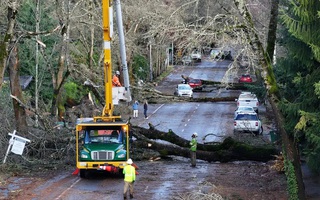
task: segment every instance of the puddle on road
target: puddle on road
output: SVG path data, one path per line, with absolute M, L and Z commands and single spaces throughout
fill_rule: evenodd
M 22 184 L 23 185 L 31 184 L 33 180 L 32 180 L 29 178 L 20 178 L 14 177 L 9 179 L 6 181 L 10 183 L 5 187 L 7 188 L 0 188 L 0 200 L 3 199 L 8 199 L 11 193 L 19 192 Z
M 20 193 L 25 186 L 30 185 L 34 182 L 39 180 L 36 179 L 38 178 L 30 177 L 12 177 L 8 179 L 7 182 L 8 183 L 6 187 L 0 187 L 0 200 L 8 199 L 16 195 L 13 193 Z M 36 193 L 45 189 L 56 182 L 57 182 L 62 179 L 71 174 L 67 173 L 64 173 L 53 177 L 44 184 L 35 189 Z
M 66 176 L 70 176 L 70 173 L 64 173 L 59 175 L 58 175 L 51 178 L 50 180 L 46 181 L 46 183 L 40 186 L 36 189 L 34 190 L 37 192 L 41 191 L 47 188 L 53 184 L 60 181 L 60 180 L 65 178 Z

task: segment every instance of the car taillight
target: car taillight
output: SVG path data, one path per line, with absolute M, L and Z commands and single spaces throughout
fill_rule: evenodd
M 256 104 L 257 108 L 259 106 L 259 102 L 257 102 Z
M 235 120 L 234 122 L 234 126 L 238 125 L 237 124 Z
M 258 122 L 257 123 L 256 121 L 255 126 L 258 126 Z

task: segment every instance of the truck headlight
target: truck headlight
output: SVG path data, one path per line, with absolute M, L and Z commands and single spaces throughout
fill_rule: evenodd
M 87 154 L 83 154 L 82 152 L 81 157 L 82 158 L 83 158 L 87 159 L 88 157 L 88 155 Z
M 120 154 L 116 157 L 121 158 L 125 158 L 125 154 Z

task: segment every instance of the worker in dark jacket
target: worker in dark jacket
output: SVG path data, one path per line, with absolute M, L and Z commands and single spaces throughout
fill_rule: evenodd
M 148 107 L 148 103 L 146 99 L 144 102 L 144 113 L 145 119 L 148 119 L 147 113 Z

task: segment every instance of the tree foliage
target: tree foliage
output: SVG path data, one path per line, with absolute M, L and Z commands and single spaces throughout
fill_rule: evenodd
M 320 9 L 320 1 L 310 1 L 298 0 L 296 1 L 290 1 L 285 5 L 288 10 L 282 10 L 281 20 L 284 22 L 285 28 L 282 33 L 284 35 L 280 41 L 286 48 L 288 54 L 285 58 L 280 60 L 276 67 L 277 75 L 277 79 L 285 99 L 280 105 L 283 111 L 286 115 L 286 124 L 287 130 L 291 130 L 295 137 L 302 145 L 302 152 L 311 168 L 318 173 L 320 169 L 317 163 L 319 156 L 320 136 L 319 132 L 320 124 L 318 123 L 320 111 L 319 107 L 320 103 L 318 96 L 320 76 L 319 49 L 320 45 L 319 40 L 320 23 L 317 14 Z

